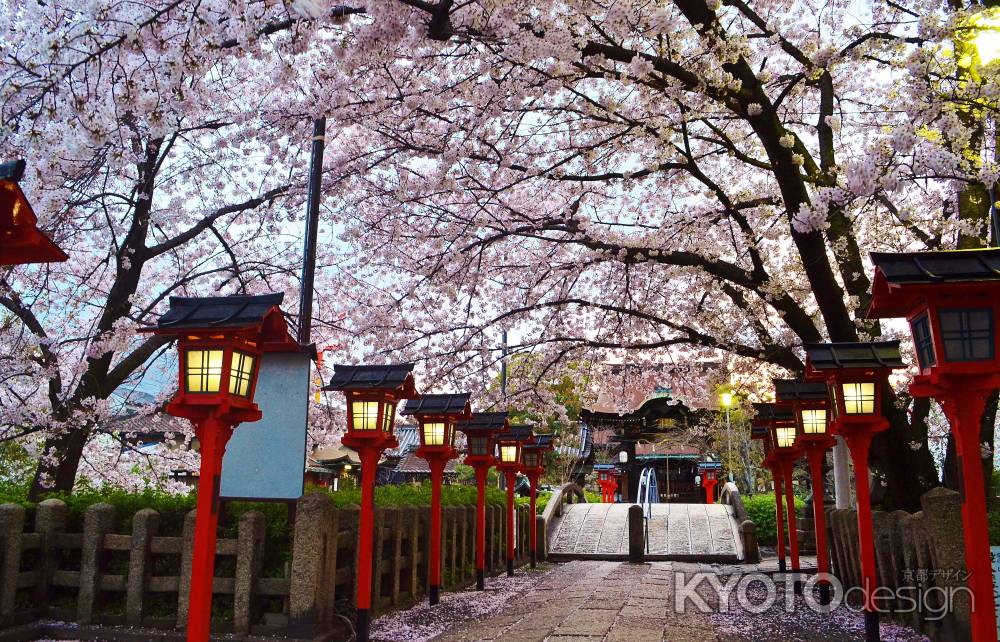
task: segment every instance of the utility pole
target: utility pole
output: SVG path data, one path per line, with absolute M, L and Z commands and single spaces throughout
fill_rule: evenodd
M 310 343 L 311 333 L 317 240 L 318 232 L 322 171 L 325 140 L 326 118 L 322 117 L 313 120 L 312 149 L 311 153 L 306 226 L 305 234 L 300 297 L 298 338 L 299 344 L 306 345 Z

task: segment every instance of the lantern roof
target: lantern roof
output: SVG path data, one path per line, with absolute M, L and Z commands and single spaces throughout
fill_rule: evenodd
M 478 412 L 472 413 L 471 419 L 463 421 L 456 422 L 455 429 L 468 433 L 472 433 L 480 431 L 499 432 L 505 430 L 509 424 L 507 411 L 501 412 Z
M 776 397 L 779 402 L 810 400 L 827 400 L 829 395 L 827 385 L 821 382 L 808 382 L 799 380 L 781 379 L 777 379 L 773 381 Z
M 157 323 L 157 330 L 241 329 L 259 326 L 283 301 L 283 292 L 263 295 L 249 295 L 206 297 L 170 297 L 168 311 L 160 317 Z
M 553 441 L 553 435 L 547 433 L 545 434 L 539 434 L 535 435 L 534 444 L 530 444 L 534 447 L 544 449 L 550 449 L 554 448 Z
M 26 164 L 23 159 L 0 164 L 0 243 L 4 251 L 0 255 L 0 265 L 12 265 L 32 263 L 63 262 L 69 257 L 43 233 L 37 229 L 37 218 L 28 200 L 25 196 L 18 183 L 23 176 Z
M 323 389 L 329 391 L 365 391 L 391 389 L 405 389 L 415 394 L 412 373 L 413 363 L 374 365 L 347 365 L 339 364 L 334 366 L 334 373 L 329 382 Z
M 904 317 L 924 297 L 922 290 L 927 287 L 968 283 L 996 282 L 1000 287 L 1000 248 L 980 249 L 918 252 L 910 253 L 872 253 L 871 258 L 876 270 L 872 288 L 872 302 L 866 314 L 867 318 Z M 915 288 L 905 286 L 925 286 Z
M 532 438 L 533 434 L 532 426 L 528 424 L 518 424 L 516 425 L 512 425 L 505 431 L 497 435 L 497 440 L 507 440 L 526 441 Z
M 456 393 L 454 394 L 423 394 L 417 399 L 408 400 L 399 411 L 401 415 L 471 415 L 471 409 L 469 401 L 471 393 Z
M 883 368 L 890 369 L 904 367 L 900 351 L 900 341 L 865 342 L 810 344 L 804 345 L 807 355 L 806 370 L 861 369 Z
M 700 461 L 697 466 L 699 470 L 703 471 L 712 470 L 721 470 L 722 466 L 722 462 L 712 461 Z
M 774 403 L 754 403 L 755 414 L 754 423 L 758 425 L 766 425 L 772 422 L 794 420 L 794 415 L 792 410 Z

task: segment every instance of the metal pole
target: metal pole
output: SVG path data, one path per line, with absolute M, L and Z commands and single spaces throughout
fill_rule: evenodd
M 727 430 L 728 460 L 727 468 L 729 469 L 729 482 L 734 482 L 734 476 L 732 470 L 732 439 L 731 434 L 730 411 L 728 405 L 726 408 Z
M 322 117 L 313 120 L 312 151 L 311 155 L 306 224 L 301 281 L 298 340 L 300 344 L 309 344 L 311 333 L 316 252 L 319 218 L 319 209 L 321 197 L 321 184 L 325 137 L 326 118 Z
M 502 335 L 501 362 L 501 386 L 502 398 L 506 401 L 507 393 L 507 332 L 503 330 Z

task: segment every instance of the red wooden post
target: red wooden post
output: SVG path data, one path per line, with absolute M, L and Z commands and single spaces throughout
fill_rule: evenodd
M 362 446 L 357 450 L 361 461 L 361 504 L 359 518 L 356 608 L 357 606 L 357 632 L 359 640 L 367 640 L 368 636 L 372 593 L 372 567 L 374 527 L 374 492 L 377 467 L 382 449 L 370 446 Z
M 505 473 L 507 500 L 507 549 L 506 553 L 507 559 L 507 575 L 511 578 L 514 574 L 515 541 L 514 524 L 514 486 L 516 482 L 516 471 L 508 469 Z
M 441 548 L 443 544 L 441 540 L 441 486 L 443 482 L 443 474 L 446 460 L 432 456 L 428 461 L 432 485 L 429 566 L 429 601 L 432 606 L 439 602 L 441 567 Z
M 878 585 L 873 534 L 868 473 L 868 456 L 872 433 L 865 431 L 856 431 L 845 436 L 851 455 L 855 473 L 857 501 L 857 513 L 861 559 L 861 570 L 866 630 L 866 639 L 870 642 L 877 642 L 879 638 L 878 611 L 874 596 L 874 592 Z
M 785 548 L 785 531 L 783 503 L 783 486 L 779 467 L 776 464 L 771 467 L 772 478 L 774 483 L 774 490 L 776 506 L 776 523 L 777 545 L 777 553 L 779 564 L 779 570 L 784 573 L 787 569 L 787 564 Z
M 485 504 L 485 498 L 486 484 L 489 466 L 482 464 L 477 464 L 475 470 L 477 484 L 476 541 L 476 576 L 477 590 L 484 590 L 485 586 L 485 537 L 486 533 Z
M 792 478 L 792 472 L 794 465 L 794 458 L 790 456 L 783 456 L 779 458 L 783 477 L 786 502 L 786 512 L 789 546 L 789 553 L 791 561 L 791 571 L 797 574 L 800 570 L 800 563 L 797 538 L 796 519 Z M 800 582 L 795 579 L 794 586 L 796 594 L 800 591 Z
M 715 490 L 717 482 L 713 475 L 705 479 L 704 483 L 706 499 L 706 504 L 711 504 L 715 503 Z
M 530 485 L 530 518 L 529 532 L 530 568 L 536 568 L 537 564 L 537 543 L 536 504 L 537 484 L 539 475 L 537 471 L 527 472 Z
M 816 540 L 817 558 L 817 571 L 820 575 L 829 573 L 829 554 L 826 539 L 824 484 L 822 467 L 826 451 L 825 447 L 807 447 L 807 454 L 813 488 L 814 530 Z M 826 605 L 830 604 L 830 584 L 822 579 L 819 583 L 820 593 L 820 605 Z
M 187 642 L 204 642 L 209 639 L 218 518 L 218 498 L 222 459 L 226 445 L 232 433 L 232 426 L 211 414 L 196 425 L 196 434 L 201 446 L 201 457 L 193 547 L 191 585 L 189 599 Z

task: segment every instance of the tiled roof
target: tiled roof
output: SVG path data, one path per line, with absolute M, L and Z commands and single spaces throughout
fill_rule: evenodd
M 822 370 L 845 368 L 899 368 L 904 366 L 900 352 L 900 341 L 889 341 L 887 342 L 859 343 L 840 343 L 806 344 L 805 348 L 810 366 L 815 369 Z
M 871 253 L 871 258 L 876 268 L 881 271 L 888 283 L 893 284 L 917 283 L 924 284 L 969 281 L 989 281 L 1000 280 L 1000 248 L 917 252 L 913 253 Z
M 356 465 L 360 465 L 360 458 L 357 452 L 340 444 L 336 444 L 315 450 L 308 458 L 309 463 L 322 464 L 327 464 L 350 463 Z
M 419 439 L 418 426 L 414 424 L 404 424 L 396 427 L 395 433 L 398 443 L 398 448 L 385 451 L 385 457 L 402 457 L 419 447 Z
M 827 385 L 822 382 L 807 382 L 798 380 L 782 379 L 775 379 L 773 382 L 775 390 L 776 399 L 780 402 L 786 401 L 828 399 L 829 395 Z
M 699 455 L 700 451 L 697 447 L 688 445 L 673 445 L 662 443 L 640 443 L 635 444 L 635 450 L 636 456 L 653 455 Z
M 553 434 L 535 434 L 534 446 L 541 448 L 551 448 L 553 443 Z
M 322 389 L 341 391 L 383 389 L 395 389 L 403 387 L 408 377 L 412 378 L 413 363 L 405 363 L 403 364 L 377 365 L 347 365 L 339 364 L 334 366 L 335 370 L 328 384 Z
M 7 180 L 17 182 L 22 179 L 26 168 L 26 161 L 22 159 L 0 163 L 0 180 Z
M 469 405 L 470 393 L 456 393 L 454 394 L 424 394 L 418 399 L 408 400 L 400 410 L 400 414 L 404 415 L 427 414 L 463 414 Z
M 169 297 L 170 309 L 158 319 L 157 327 L 162 330 L 216 328 L 233 328 L 250 327 L 260 324 L 269 313 L 283 302 L 284 293 L 249 296 L 204 297 Z
M 753 403 L 755 411 L 754 424 L 761 425 L 767 422 L 776 421 L 784 421 L 794 419 L 794 414 L 790 409 L 779 407 L 773 403 Z
M 408 453 L 400 462 L 395 469 L 396 472 L 410 474 L 430 474 L 430 470 L 427 461 L 413 453 Z M 450 459 L 446 464 L 444 473 L 455 473 L 458 462 L 454 459 Z
M 456 429 L 465 432 L 471 432 L 481 430 L 499 431 L 503 430 L 508 420 L 508 414 L 505 410 L 504 412 L 474 412 L 470 420 L 456 422 Z

